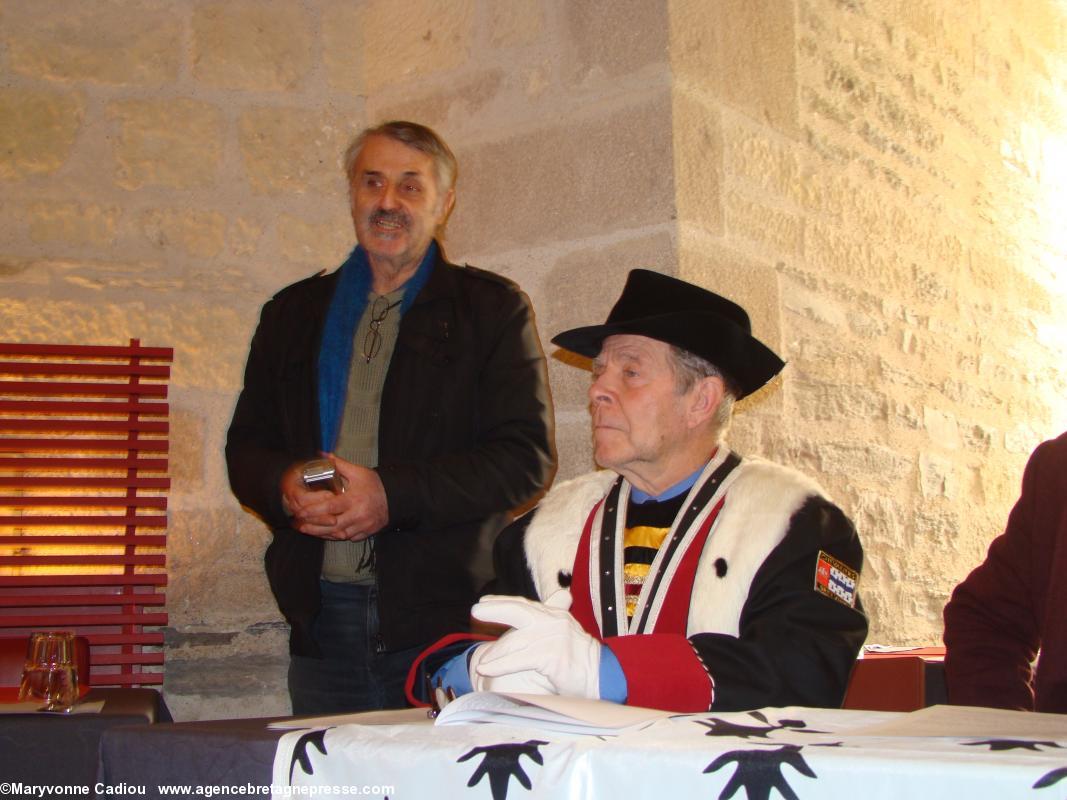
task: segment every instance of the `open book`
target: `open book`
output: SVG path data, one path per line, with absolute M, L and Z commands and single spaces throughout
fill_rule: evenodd
M 447 725 L 481 723 L 498 723 L 558 732 L 601 735 L 617 735 L 642 729 L 660 720 L 674 716 L 676 712 L 621 705 L 604 701 L 552 695 L 537 695 L 513 693 L 473 692 L 462 696 L 445 706 L 436 719 L 436 725 Z

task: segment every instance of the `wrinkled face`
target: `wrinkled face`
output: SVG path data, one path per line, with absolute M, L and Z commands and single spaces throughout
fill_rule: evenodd
M 669 345 L 647 337 L 632 335 L 615 335 L 607 338 L 593 364 L 593 379 L 589 392 L 596 463 L 632 479 L 635 474 L 653 482 L 666 472 L 673 459 L 683 450 L 690 431 L 686 424 L 689 393 L 679 393 Z
M 368 253 L 372 264 L 385 263 L 396 271 L 417 264 L 425 253 L 438 227 L 448 215 L 454 194 L 452 190 L 442 193 L 438 189 L 433 160 L 429 155 L 385 136 L 369 136 L 356 159 L 350 179 L 351 211 L 358 240 Z

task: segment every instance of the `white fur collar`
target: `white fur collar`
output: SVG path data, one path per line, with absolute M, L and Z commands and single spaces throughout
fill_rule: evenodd
M 810 496 L 826 496 L 817 483 L 791 469 L 758 459 L 745 459 L 728 477 L 725 501 L 699 561 L 689 614 L 688 633 L 713 632 L 737 635 L 740 614 L 755 574 L 771 550 L 784 539 L 791 517 Z M 578 542 L 592 508 L 604 497 L 618 476 L 612 471 L 598 471 L 555 485 L 533 512 L 525 537 L 526 558 L 539 596 L 545 598 L 559 587 L 559 573 L 572 571 Z M 725 561 L 726 575 L 719 578 L 716 562 Z
M 744 460 L 735 471 L 736 477 L 726 492 L 725 502 L 699 561 L 693 589 L 687 633 L 715 632 L 738 636 L 740 615 L 756 573 L 772 550 L 785 538 L 792 516 L 809 497 L 825 495 L 815 482 L 795 471 L 763 460 Z M 727 567 L 725 576 L 719 577 L 717 563 L 721 558 Z M 812 581 L 814 586 L 815 567 L 812 563 Z
M 526 556 L 539 597 L 545 598 L 560 587 L 558 576 L 561 569 L 568 573 L 572 570 L 578 542 L 590 510 L 604 497 L 619 475 L 609 470 L 602 470 L 577 477 L 554 486 L 531 513 L 535 514 L 526 531 L 525 540 Z

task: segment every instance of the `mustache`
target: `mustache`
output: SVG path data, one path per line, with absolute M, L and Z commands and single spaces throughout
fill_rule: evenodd
M 371 223 L 383 222 L 407 226 L 409 222 L 408 215 L 399 210 L 390 210 L 378 209 L 371 214 L 370 219 Z

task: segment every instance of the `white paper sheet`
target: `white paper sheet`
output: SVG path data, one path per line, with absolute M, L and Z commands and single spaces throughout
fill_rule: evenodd
M 616 735 L 644 728 L 658 721 L 673 716 L 672 712 L 623 705 L 597 700 L 549 695 L 535 695 L 511 693 L 474 692 L 462 696 L 445 707 L 435 721 L 438 726 L 459 724 L 488 723 L 513 724 L 533 729 L 597 735 Z

